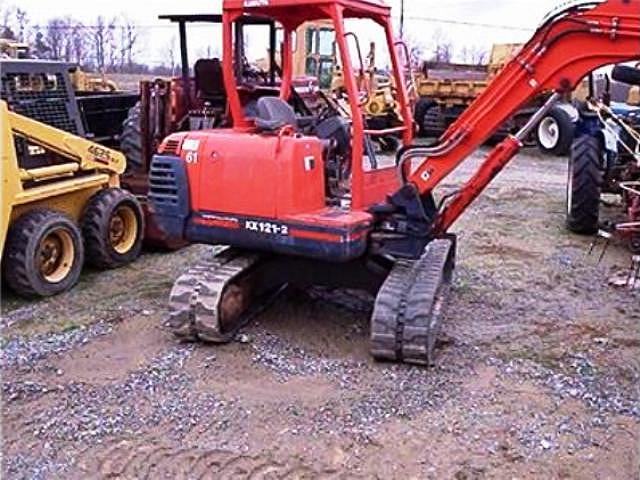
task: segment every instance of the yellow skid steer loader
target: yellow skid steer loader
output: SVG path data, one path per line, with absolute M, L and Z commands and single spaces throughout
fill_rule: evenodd
M 120 188 L 119 175 L 125 171 L 126 159 L 122 154 L 82 138 L 25 117 L 9 110 L 6 102 L 0 100 L 0 128 L 2 132 L 0 177 L 1 183 L 2 209 L 0 216 L 0 247 L 2 266 L 2 282 L 20 296 L 29 297 L 51 296 L 70 289 L 77 283 L 84 263 L 103 269 L 120 267 L 134 261 L 140 253 L 144 229 L 142 209 L 137 199 L 130 193 Z

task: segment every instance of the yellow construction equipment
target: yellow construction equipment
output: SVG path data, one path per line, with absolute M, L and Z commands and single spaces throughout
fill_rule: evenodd
M 420 72 L 416 76 L 414 80 L 419 97 L 427 97 L 449 108 L 461 106 L 465 108 L 486 89 L 489 83 L 500 71 L 507 62 L 516 55 L 521 48 L 522 44 L 495 44 L 492 48 L 488 65 L 468 65 L 448 64 L 432 62 L 424 62 Z M 436 73 L 440 70 L 444 73 Z
M 75 91 L 81 93 L 91 93 L 114 92 L 121 91 L 117 83 L 106 78 L 104 74 L 90 74 L 84 71 L 79 67 L 75 66 L 69 70 L 71 82 Z
M 0 180 L 2 185 L 2 210 L 0 216 L 0 249 L 4 282 L 19 295 L 26 297 L 50 296 L 70 289 L 77 283 L 85 260 L 96 268 L 114 268 L 128 264 L 137 258 L 140 252 L 144 229 L 142 208 L 134 196 L 120 188 L 119 175 L 125 171 L 126 159 L 121 153 L 10 111 L 5 101 L 0 101 L 0 127 L 2 131 Z
M 296 42 L 293 60 L 294 77 L 310 76 L 317 79 L 320 87 L 324 90 L 329 90 L 332 82 L 336 65 L 335 34 L 332 23 L 324 20 L 304 22 L 296 31 Z
M 9 39 L 4 38 L 0 38 L 0 58 L 10 58 L 19 59 L 28 58 L 30 49 L 28 44 Z

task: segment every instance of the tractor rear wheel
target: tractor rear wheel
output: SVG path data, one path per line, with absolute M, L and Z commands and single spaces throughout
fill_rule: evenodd
M 72 219 L 61 213 L 51 210 L 34 210 L 23 215 L 11 226 L 8 234 L 3 261 L 3 278 L 15 293 L 25 298 L 46 297 L 58 294 L 68 290 L 76 284 L 80 276 L 84 260 L 84 251 L 81 232 Z
M 145 162 L 142 156 L 142 152 L 143 138 L 141 126 L 141 103 L 137 102 L 129 111 L 128 115 L 123 124 L 123 128 L 120 138 L 120 149 L 127 158 L 127 170 L 143 170 L 145 167 Z
M 589 235 L 596 233 L 599 227 L 599 213 L 603 176 L 601 164 L 603 152 L 600 140 L 591 136 L 585 135 L 580 137 L 573 143 L 569 162 L 566 203 L 567 223 L 569 230 L 575 233 Z
M 135 196 L 125 190 L 116 188 L 102 190 L 93 196 L 86 209 L 82 221 L 82 228 L 87 256 L 87 260 L 92 266 L 103 269 L 117 268 L 131 263 L 139 256 L 142 244 L 144 229 L 143 211 Z

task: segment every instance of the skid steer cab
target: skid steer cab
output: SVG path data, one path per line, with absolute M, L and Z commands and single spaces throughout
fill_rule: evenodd
M 369 208 L 385 200 L 387 194 L 400 188 L 394 151 L 385 156 L 373 146 L 378 137 L 400 136 L 406 146 L 413 140 L 413 122 L 404 80 L 390 25 L 389 8 L 379 2 L 351 1 L 302 2 L 286 0 L 264 2 L 245 2 L 229 0 L 224 2 L 223 41 L 223 74 L 233 126 L 227 129 L 208 130 L 173 134 L 164 140 L 153 160 L 150 177 L 150 196 L 156 213 L 166 232 L 177 238 L 195 242 L 221 242 L 252 249 L 344 262 L 364 255 L 373 221 Z M 293 88 L 295 32 L 305 21 L 330 19 L 335 38 L 344 77 L 350 115 L 346 116 L 328 99 L 318 115 L 309 115 L 309 110 L 297 108 Z M 393 83 L 398 86 L 398 110 L 403 118 L 397 127 L 374 130 L 367 128 L 362 107 L 362 93 L 357 81 L 365 70 L 361 60 L 354 66 L 351 58 L 360 58 L 357 37 L 347 29 L 351 17 L 367 20 L 386 41 L 388 58 L 392 68 Z M 249 109 L 240 96 L 234 62 L 239 30 L 249 17 L 273 21 L 282 35 L 280 89 L 270 96 L 263 96 Z

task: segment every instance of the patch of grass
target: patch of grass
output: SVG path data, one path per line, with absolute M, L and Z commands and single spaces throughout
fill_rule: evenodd
M 473 288 L 471 284 L 468 280 L 464 279 L 458 279 L 453 285 L 453 292 L 457 295 L 467 295 L 473 293 Z
M 74 331 L 79 329 L 82 328 L 82 325 L 78 323 L 71 320 L 67 320 L 67 321 L 62 323 L 59 328 L 59 332 L 62 333 L 66 333 Z
M 546 368 L 553 370 L 559 370 L 561 366 L 561 357 L 549 349 L 544 346 L 540 349 L 530 346 L 517 346 L 503 352 L 498 356 L 506 361 L 519 360 L 527 360 L 538 364 Z

